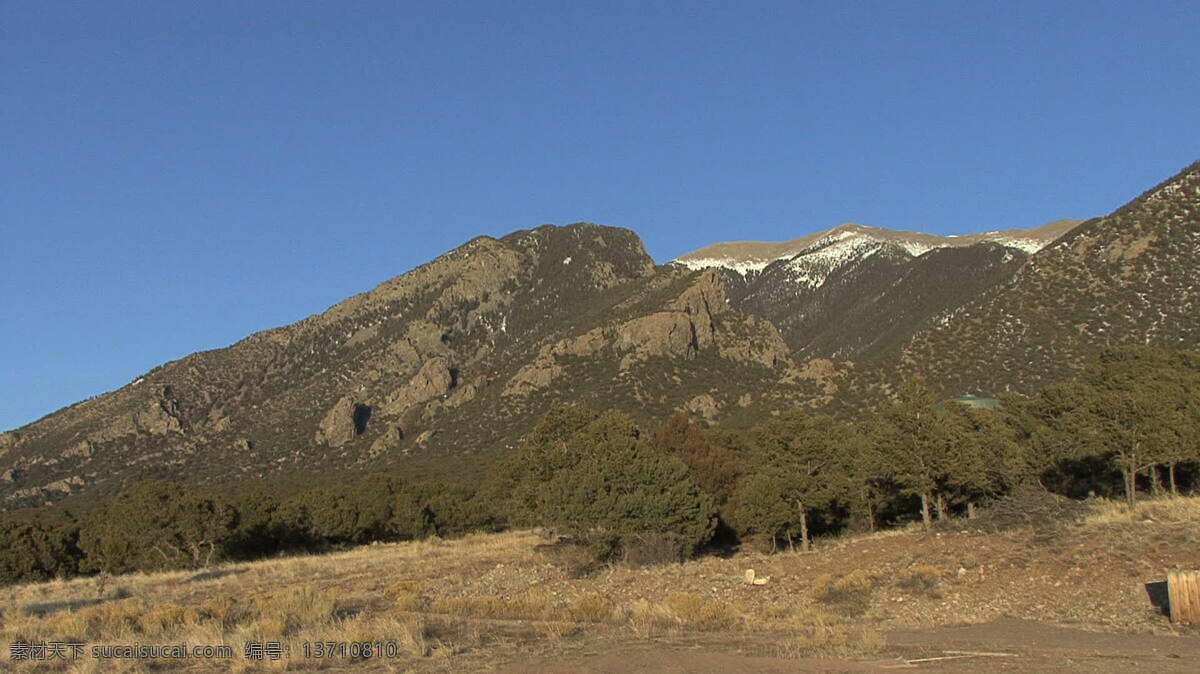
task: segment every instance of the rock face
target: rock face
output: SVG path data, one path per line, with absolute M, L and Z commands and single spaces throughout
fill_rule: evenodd
M 457 385 L 457 371 L 449 366 L 449 362 L 443 357 L 434 357 L 425 362 L 411 380 L 389 398 L 382 408 L 387 413 L 399 415 L 418 404 L 444 395 Z
M 366 421 L 362 419 L 364 406 L 354 402 L 349 396 L 343 396 L 334 405 L 320 422 L 314 438 L 315 444 L 323 444 L 335 447 L 340 447 L 350 442 L 364 430 Z

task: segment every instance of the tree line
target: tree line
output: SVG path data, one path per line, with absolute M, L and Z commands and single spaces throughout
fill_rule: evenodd
M 1120 496 L 1133 505 L 1141 492 L 1174 493 L 1196 488 L 1200 475 L 1200 353 L 1129 346 L 1106 351 L 1073 380 L 1050 386 L 1034 396 L 1006 395 L 993 410 L 945 400 L 918 378 L 904 382 L 884 406 L 864 418 L 844 419 L 799 409 L 783 410 L 744 432 L 704 426 L 682 412 L 648 428 L 624 413 L 565 404 L 548 411 L 513 452 L 501 458 L 476 489 L 382 475 L 276 496 L 249 484 L 226 494 L 161 481 L 136 484 L 87 514 L 50 519 L 39 512 L 5 514 L 0 520 L 0 583 L 25 582 L 79 574 L 202 568 L 218 561 L 331 549 L 377 541 L 397 541 L 516 527 L 543 527 L 590 548 L 598 559 L 660 560 L 684 558 L 711 544 L 756 544 L 766 549 L 809 548 L 815 535 L 892 526 L 916 520 L 927 529 L 954 515 L 972 516 L 975 508 L 1031 482 L 1068 496 Z

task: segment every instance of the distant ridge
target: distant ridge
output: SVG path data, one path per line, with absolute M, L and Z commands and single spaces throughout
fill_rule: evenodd
M 916 232 L 891 230 L 852 223 L 848 223 L 784 242 L 738 241 L 715 243 L 677 258 L 672 262 L 693 269 L 723 267 L 743 274 L 754 271 L 760 271 L 776 260 L 789 259 L 816 247 L 822 247 L 837 241 L 853 241 L 863 239 L 895 244 L 915 257 L 937 248 L 964 247 L 983 242 L 991 242 L 1033 254 L 1085 221 L 1065 219 L 1051 222 L 1036 228 L 1000 231 L 954 236 L 946 236 Z

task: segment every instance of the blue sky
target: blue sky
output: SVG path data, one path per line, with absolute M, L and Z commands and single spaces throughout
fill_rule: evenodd
M 590 221 L 636 229 L 659 262 L 720 240 L 792 238 L 846 221 L 946 234 L 1034 226 L 1054 219 L 1104 214 L 1199 158 L 1200 5 L 1193 2 L 476 2 L 147 2 L 0 2 L 0 429 L 16 427 L 74 401 L 122 386 L 153 366 L 321 311 L 474 237 L 551 223 Z

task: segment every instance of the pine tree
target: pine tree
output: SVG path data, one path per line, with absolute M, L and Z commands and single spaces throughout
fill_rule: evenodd
M 943 409 L 938 409 L 938 397 L 920 378 L 905 381 L 899 388 L 896 400 L 882 409 L 875 419 L 872 435 L 877 449 L 883 456 L 886 476 L 900 486 L 903 491 L 920 497 L 922 524 L 927 531 L 932 528 L 931 508 L 938 500 L 939 492 L 945 485 L 952 468 L 956 435 L 950 415 Z
M 852 427 L 829 416 L 822 415 L 812 416 L 800 411 L 791 411 L 756 427 L 751 432 L 751 453 L 748 472 L 757 477 L 743 485 L 748 491 L 740 501 L 741 507 L 739 518 L 748 528 L 775 536 L 782 533 L 790 539 L 791 524 L 799 528 L 801 550 L 808 551 L 811 546 L 809 518 L 814 511 L 828 507 L 834 500 L 847 498 L 850 488 L 850 472 L 846 459 L 851 447 Z M 777 507 L 760 502 L 772 494 L 786 503 L 793 513 L 789 521 L 778 521 L 775 515 Z M 758 519 L 769 513 L 768 519 Z

